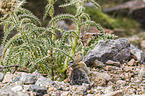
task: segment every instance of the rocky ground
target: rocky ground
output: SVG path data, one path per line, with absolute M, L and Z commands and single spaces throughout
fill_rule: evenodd
M 90 69 L 93 73 L 94 74 L 90 76 L 91 83 L 90 84 L 82 83 L 82 85 L 70 85 L 69 80 L 67 79 L 63 81 L 53 81 L 49 78 L 46 78 L 41 75 L 38 71 L 33 72 L 32 74 L 28 73 L 20 72 L 16 72 L 13 74 L 8 72 L 4 75 L 3 73 L 0 73 L 0 96 L 145 96 L 145 65 L 138 62 L 133 59 L 129 60 L 131 61 L 121 64 L 120 65 L 122 66 L 115 66 L 119 64 L 116 62 L 111 61 L 111 60 L 107 62 L 107 66 L 106 66 L 102 68 L 90 68 Z
M 9 72 L 5 74 L 1 72 L 0 73 L 0 96 L 145 96 L 145 64 L 144 59 L 145 57 L 141 58 L 137 58 L 136 55 L 137 56 L 141 57 L 144 52 L 131 45 L 130 44 L 127 39 L 123 39 L 119 38 L 121 39 L 100 42 L 93 50 L 89 51 L 82 61 L 82 57 L 81 59 L 78 54 L 77 56 L 72 58 L 75 60 L 75 63 L 70 64 L 68 71 L 70 74 L 69 78 L 68 78 L 63 81 L 53 81 L 49 78 L 43 76 L 36 70 L 35 72 L 31 73 L 20 72 L 16 72 L 13 74 Z M 127 60 L 122 60 L 129 58 L 127 57 L 132 57 Z M 101 52 L 100 53 L 99 55 L 97 51 Z M 123 58 L 123 59 L 120 59 L 120 57 Z M 132 52 L 131 54 L 129 53 Z M 127 56 L 125 57 L 122 56 Z
M 71 65 L 68 70 L 70 76 L 66 79 L 63 81 L 52 81 L 49 77 L 45 77 L 36 70 L 35 72 L 31 73 L 19 72 L 17 71 L 13 74 L 9 72 L 5 73 L 2 71 L 0 71 L 0 96 L 145 96 L 145 40 L 145 32 L 142 32 L 142 33 L 128 37 L 129 43 L 127 40 L 119 41 L 121 40 L 115 41 L 111 41 L 103 42 L 96 46 L 96 49 L 92 50 L 88 53 L 86 57 L 84 57 L 83 61 L 78 60 L 78 56 L 75 58 L 77 58 L 76 62 Z M 73 30 L 74 26 L 72 26 L 72 28 L 63 21 L 62 21 L 57 24 L 57 25 L 65 30 Z M 96 35 L 97 30 L 93 27 L 91 28 L 90 26 L 89 32 L 94 34 L 94 31 Z M 113 30 L 108 30 L 107 34 L 108 33 L 112 33 L 115 31 Z M 2 49 L 2 45 L 0 48 L 0 55 L 1 57 Z M 83 35 L 83 29 L 82 27 L 81 32 Z M 83 38 L 86 39 L 90 38 L 87 34 L 87 38 Z M 143 17 L 145 16 L 143 15 L 139 15 Z M 119 35 L 121 34 L 119 30 Z

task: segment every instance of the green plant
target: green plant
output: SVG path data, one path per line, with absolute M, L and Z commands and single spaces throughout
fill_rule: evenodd
M 20 65 L 20 68 L 27 68 L 31 72 L 37 69 L 42 73 L 46 73 L 54 79 L 54 75 L 60 76 L 60 74 L 64 72 L 68 66 L 68 61 L 73 60 L 72 58 L 76 52 L 80 51 L 84 54 L 90 49 L 97 44 L 98 39 L 101 39 L 110 38 L 110 36 L 103 33 L 103 31 L 100 25 L 95 23 L 94 21 L 91 21 L 89 15 L 84 12 L 85 8 L 83 5 L 85 1 L 86 0 L 70 0 L 70 3 L 62 5 L 59 6 L 61 7 L 65 7 L 73 5 L 75 5 L 77 9 L 76 14 L 77 15 L 66 14 L 62 14 L 55 16 L 54 15 L 54 6 L 53 6 L 56 1 L 57 0 L 49 0 L 47 6 L 46 6 L 44 15 L 43 19 L 45 20 L 46 17 L 50 15 L 51 19 L 49 22 L 48 27 L 41 27 L 41 23 L 39 19 L 35 16 L 28 10 L 21 7 L 23 6 L 24 0 L 1 0 L 0 4 L 0 9 L 3 14 L 2 18 L 0 19 L 1 25 L 3 25 L 4 29 L 4 33 L 3 44 L 4 47 L 2 55 L 1 65 L 12 65 L 16 64 Z M 96 26 L 100 32 L 101 33 L 99 37 L 93 44 L 89 46 L 89 47 L 82 43 L 81 37 L 80 30 L 83 25 L 85 25 L 85 31 L 87 31 L 89 26 Z M 76 26 L 76 30 L 72 30 L 66 31 L 62 29 L 56 27 L 56 23 L 60 20 L 64 20 L 62 19 L 69 19 L 73 21 Z M 12 31 L 16 31 L 17 33 L 16 35 L 9 39 L 8 38 L 10 34 Z M 62 34 L 61 38 L 56 39 L 56 35 L 58 30 Z M 88 0 L 91 2 L 98 8 L 100 8 L 100 7 L 97 3 L 92 0 Z

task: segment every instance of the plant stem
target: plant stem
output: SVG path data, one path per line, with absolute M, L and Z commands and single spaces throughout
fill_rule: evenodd
M 54 72 L 53 72 L 54 70 L 53 69 L 54 68 L 54 65 L 55 63 L 54 63 L 53 49 L 54 49 L 54 46 L 52 45 L 52 47 L 50 51 L 51 63 L 52 65 L 51 65 L 51 76 L 52 76 L 52 80 L 54 80 Z M 50 10 L 50 15 L 52 20 L 54 18 L 54 11 L 53 8 Z M 54 33 L 54 34 L 52 34 L 52 40 L 55 43 L 55 35 L 54 35 L 55 34 L 55 30 L 54 29 L 52 29 L 52 33 Z M 49 3 L 50 5 L 53 5 L 53 0 L 49 0 Z M 55 23 L 53 21 L 51 26 L 53 27 L 55 26 Z
M 75 35 L 75 40 L 74 40 L 74 43 L 72 47 L 71 52 L 70 52 L 70 56 L 73 57 L 75 53 L 76 50 L 75 50 L 77 46 L 77 42 L 79 38 L 78 36 L 80 36 L 80 30 L 81 28 L 80 28 L 80 25 L 81 25 L 81 16 L 78 17 L 79 20 L 77 25 L 77 35 Z M 70 60 L 67 56 L 65 63 L 64 63 L 64 67 L 63 67 L 64 69 L 62 71 L 64 72 L 67 69 Z M 79 35 L 77 36 L 77 35 Z

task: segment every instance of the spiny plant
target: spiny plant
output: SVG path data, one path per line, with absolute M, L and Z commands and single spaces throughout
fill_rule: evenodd
M 96 39 L 99 39 L 95 41 L 98 41 L 100 39 L 111 38 L 113 37 L 105 34 L 104 33 L 102 27 L 101 28 L 100 24 L 96 24 L 93 20 L 92 22 L 91 19 L 87 13 L 85 13 L 85 8 L 84 3 L 87 1 L 91 2 L 98 10 L 101 10 L 101 8 L 98 3 L 93 0 L 67 0 L 68 3 L 61 5 L 60 6 L 60 7 L 64 7 L 75 6 L 76 8 L 76 13 L 75 15 L 65 14 L 59 15 L 55 17 L 50 22 L 50 23 L 55 21 L 56 22 L 60 21 L 58 20 L 67 19 L 65 18 L 72 20 L 76 27 L 76 28 L 77 29 L 72 31 L 74 35 L 75 36 L 71 39 L 70 45 L 71 43 L 71 50 L 69 54 L 72 58 L 78 51 L 82 51 L 82 54 L 85 55 L 88 50 L 92 48 L 92 47 L 98 43 L 96 42 L 92 42 L 95 43 L 91 45 L 94 45 L 92 46 L 87 47 L 88 43 L 91 42 L 92 39 L 88 40 L 87 44 L 83 44 L 81 39 L 83 34 L 81 34 L 81 27 L 84 26 L 85 26 L 85 30 L 84 35 L 88 30 L 89 26 L 93 26 L 98 27 L 96 28 L 100 31 L 100 35 L 99 38 Z M 64 64 L 64 71 L 68 66 L 68 62 L 71 61 L 67 58 L 66 57 L 66 62 Z
M 31 71 L 35 69 L 36 67 L 39 68 L 39 67 L 43 69 L 43 73 L 49 69 L 47 65 L 48 64 L 44 64 L 38 63 L 41 61 L 46 62 L 44 58 L 48 58 L 48 52 L 46 51 L 50 50 L 52 44 L 51 41 L 47 35 L 46 37 L 46 33 L 54 34 L 51 31 L 51 30 L 41 27 L 40 26 L 41 24 L 38 18 L 32 14 L 29 10 L 22 8 L 22 6 L 24 2 L 24 0 L 1 0 L 0 5 L 1 3 L 1 7 L 0 8 L 3 15 L 3 16 L 0 20 L 1 21 L 1 25 L 3 25 L 4 29 L 4 36 L 2 44 L 3 44 L 4 48 L 3 47 L 2 60 L 1 65 L 5 65 L 17 64 L 24 67 L 25 66 L 26 68 L 30 68 Z M 13 31 L 17 31 L 17 34 L 13 37 L 8 40 L 8 38 L 10 34 Z M 36 65 L 37 63 L 37 67 Z
M 16 64 L 20 65 L 20 68 L 25 68 L 29 69 L 30 72 L 32 72 L 36 69 L 37 69 L 42 73 L 46 73 L 54 79 L 54 76 L 58 76 L 56 77 L 57 79 L 60 75 L 62 73 L 66 70 L 68 66 L 68 61 L 73 60 L 72 58 L 76 52 L 81 51 L 84 55 L 92 46 L 88 47 L 84 44 L 82 43 L 80 31 L 82 26 L 85 25 L 85 31 L 87 32 L 89 26 L 93 26 L 97 27 L 101 34 L 99 38 L 107 38 L 99 24 L 97 24 L 90 19 L 89 15 L 84 12 L 85 10 L 84 4 L 85 0 L 71 0 L 66 4 L 60 5 L 60 7 L 65 7 L 75 5 L 77 9 L 76 14 L 77 15 L 66 14 L 62 14 L 55 16 L 54 15 L 54 5 L 56 1 L 57 0 L 48 0 L 48 3 L 46 7 L 45 6 L 45 11 L 43 19 L 44 21 L 49 15 L 51 18 L 47 27 L 41 27 L 41 23 L 39 19 L 35 16 L 28 10 L 24 8 L 22 8 L 22 5 L 26 2 L 23 0 L 1 0 L 0 5 L 0 11 L 1 11 L 3 15 L 1 19 L 0 20 L 0 24 L 3 25 L 4 31 L 4 36 L 2 44 L 4 45 L 2 56 L 1 65 L 12 65 Z M 57 27 L 56 24 L 59 21 L 65 19 L 71 19 L 76 26 L 76 30 L 72 30 L 66 31 Z M 14 31 L 18 32 L 17 33 L 16 35 L 9 39 L 10 33 Z M 100 7 L 97 3 L 92 0 L 88 0 L 91 2 L 98 8 L 100 8 Z M 56 39 L 57 32 L 58 31 L 62 34 L 61 38 Z M 96 45 L 97 39 L 96 42 L 91 45 Z
M 40 27 L 41 23 L 39 19 L 30 12 L 29 10 L 22 8 L 22 6 L 25 1 L 23 0 L 2 0 L 0 3 L 1 4 L 0 9 L 3 15 L 1 19 L 0 20 L 0 24 L 4 26 L 4 30 L 3 47 L 4 45 L 1 61 L 1 65 L 5 66 L 9 65 L 13 65 L 17 64 L 20 65 L 20 68 L 27 68 L 31 72 L 37 69 L 42 73 L 46 73 L 51 75 L 51 77 L 54 77 L 54 74 L 60 75 L 63 63 L 67 55 L 62 49 L 65 42 L 64 40 L 67 35 L 62 37 L 61 40 L 56 40 L 55 37 L 55 30 L 60 31 L 60 30 L 55 27 L 53 22 L 52 21 L 51 26 L 47 27 Z M 50 0 L 49 3 L 50 6 L 48 6 L 50 10 L 49 13 L 51 17 L 53 20 L 53 16 L 54 12 L 53 7 L 54 1 L 52 0 L 53 1 Z M 13 32 L 14 30 L 18 33 L 13 37 L 9 39 L 8 39 L 11 32 Z M 44 20 L 47 13 L 48 15 L 47 11 L 44 16 Z M 67 46 L 66 49 L 68 48 Z M 55 73 L 54 72 L 55 69 Z

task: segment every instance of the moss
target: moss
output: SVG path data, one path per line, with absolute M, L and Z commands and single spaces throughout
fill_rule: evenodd
M 89 7 L 91 8 L 86 8 L 86 11 L 95 22 L 99 23 L 104 27 L 112 29 L 118 26 L 116 24 L 115 26 L 115 21 L 116 23 L 115 19 L 114 19 L 110 17 L 106 14 L 98 10 L 95 9 L 97 8 L 93 8 Z
M 110 29 L 123 29 L 126 35 L 132 35 L 138 32 L 139 27 L 140 29 L 140 24 L 134 20 L 128 17 L 120 17 L 114 18 L 98 10 L 95 9 L 97 8 L 90 8 L 92 7 L 88 8 L 87 7 L 86 11 L 95 22 L 99 23 L 104 27 Z
M 139 28 L 140 28 L 140 24 L 134 20 L 128 17 L 120 17 L 122 16 L 115 18 L 114 18 L 100 11 L 95 8 L 89 7 L 91 8 L 86 8 L 86 13 L 88 13 L 90 15 L 91 19 L 95 21 L 96 23 L 100 23 L 102 26 L 102 27 L 114 30 L 115 29 L 119 29 L 123 30 L 123 32 L 127 35 L 132 35 L 137 33 Z M 67 12 L 71 14 L 75 14 L 75 7 L 69 7 L 66 9 L 66 13 Z

